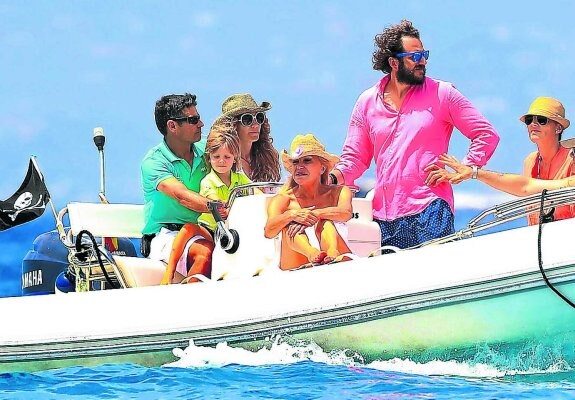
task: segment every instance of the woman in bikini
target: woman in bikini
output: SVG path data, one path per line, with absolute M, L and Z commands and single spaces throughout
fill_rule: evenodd
M 336 228 L 336 224 L 348 221 L 352 216 L 352 192 L 345 186 L 333 186 L 328 184 L 328 174 L 339 159 L 336 155 L 327 153 L 324 146 L 311 134 L 296 136 L 291 145 L 289 155 L 285 150 L 282 154 L 282 162 L 291 175 L 284 188 L 272 198 L 268 208 L 268 218 L 265 228 L 265 237 L 272 238 L 281 232 L 282 240 L 280 268 L 284 270 L 299 268 L 304 265 L 313 265 L 329 263 L 351 251 Z M 317 238 L 319 248 L 309 243 L 311 233 Z

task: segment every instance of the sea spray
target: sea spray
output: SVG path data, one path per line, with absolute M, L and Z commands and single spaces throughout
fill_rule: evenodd
M 310 361 L 332 365 L 344 365 L 351 366 L 356 365 L 361 358 L 356 354 L 348 355 L 346 350 L 340 350 L 326 353 L 314 342 L 288 341 L 281 337 L 277 337 L 272 340 L 267 340 L 268 345 L 256 351 L 252 351 L 230 346 L 226 342 L 218 343 L 215 347 L 196 346 L 192 339 L 186 349 L 177 348 L 173 350 L 174 355 L 180 360 L 164 365 L 172 367 L 218 367 L 233 364 L 256 366 L 260 365 L 283 364 L 290 364 L 302 361 Z
M 295 340 L 290 337 L 278 337 L 267 339 L 263 347 L 254 351 L 232 346 L 224 342 L 218 343 L 215 347 L 198 346 L 191 340 L 188 347 L 174 349 L 173 354 L 180 359 L 163 366 L 167 367 L 194 368 L 218 368 L 233 364 L 247 366 L 286 365 L 306 361 L 322 364 L 343 366 L 359 370 L 367 369 L 433 376 L 441 375 L 474 378 L 499 379 L 512 376 L 526 376 L 542 374 L 571 372 L 573 369 L 560 350 L 541 354 L 540 347 L 536 343 L 520 346 L 502 346 L 490 347 L 485 345 L 477 346 L 474 355 L 466 359 L 442 359 L 438 358 L 422 361 L 409 358 L 395 358 L 388 360 L 377 360 L 367 364 L 360 355 L 344 349 L 326 352 L 313 342 Z

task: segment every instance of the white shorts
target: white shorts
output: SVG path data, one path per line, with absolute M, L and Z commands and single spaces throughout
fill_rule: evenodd
M 163 227 L 152 240 L 150 246 L 150 253 L 148 258 L 161 261 L 167 264 L 172 250 L 173 243 L 179 231 L 172 231 Z M 189 251 L 189 247 L 198 239 L 204 239 L 199 234 L 189 239 L 182 254 L 179 259 L 175 271 L 186 277 L 188 272 L 187 263 L 187 255 Z

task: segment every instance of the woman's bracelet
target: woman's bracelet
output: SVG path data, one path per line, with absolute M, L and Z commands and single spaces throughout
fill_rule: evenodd
M 339 184 L 338 183 L 338 180 L 335 174 L 333 173 L 329 173 L 330 184 L 335 185 Z

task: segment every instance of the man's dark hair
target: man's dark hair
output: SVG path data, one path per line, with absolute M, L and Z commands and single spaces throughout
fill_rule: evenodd
M 404 51 L 402 44 L 402 38 L 406 36 L 409 37 L 420 38 L 418 29 L 414 28 L 411 21 L 403 20 L 399 24 L 388 26 L 382 33 L 375 35 L 375 43 L 376 49 L 373 54 L 372 61 L 374 70 L 379 70 L 385 73 L 390 73 L 391 69 L 388 60 L 396 54 Z
M 156 103 L 155 108 L 155 120 L 157 128 L 164 137 L 167 133 L 167 121 L 170 119 L 185 116 L 182 111 L 186 108 L 198 105 L 197 104 L 196 99 L 196 95 L 185 93 L 186 94 L 178 95 L 174 94 L 162 96 Z

